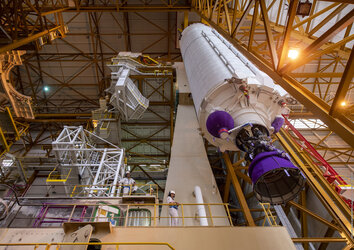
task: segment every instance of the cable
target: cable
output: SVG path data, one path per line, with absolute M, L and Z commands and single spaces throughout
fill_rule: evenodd
M 21 205 L 17 195 L 16 191 L 13 187 L 8 184 L 2 183 L 0 183 L 0 186 L 4 186 L 11 189 L 13 192 L 15 196 L 16 202 L 19 206 L 23 206 L 22 203 Z
M 3 199 L 0 198 L 0 203 L 3 204 L 3 205 L 5 209 L 3 210 L 5 210 L 3 214 L 1 215 L 0 220 L 1 221 L 5 219 L 7 217 L 8 213 L 8 206 Z
M 0 220 L 1 221 L 5 219 L 7 217 L 8 213 L 8 206 L 5 201 L 1 198 L 0 199 L 0 203 L 4 205 L 5 209 L 4 213 L 1 215 Z M 0 186 L 4 186 L 10 189 L 11 189 L 15 196 L 16 202 L 19 206 L 22 206 L 19 201 L 17 195 L 16 191 L 13 187 L 9 185 L 4 183 L 0 183 Z

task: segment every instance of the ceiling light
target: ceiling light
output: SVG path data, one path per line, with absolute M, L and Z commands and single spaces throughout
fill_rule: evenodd
M 43 90 L 46 92 L 50 91 L 49 90 L 49 87 L 48 86 L 44 86 Z
M 299 50 L 297 49 L 291 48 L 293 49 L 289 49 L 288 53 L 288 57 L 293 60 L 295 60 L 299 55 Z
M 346 102 L 344 101 L 342 101 L 341 104 L 341 106 L 344 106 L 342 107 L 346 106 Z

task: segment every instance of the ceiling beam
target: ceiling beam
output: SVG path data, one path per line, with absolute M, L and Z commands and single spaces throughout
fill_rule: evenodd
M 345 98 L 348 91 L 350 85 L 353 79 L 354 73 L 354 47 L 351 52 L 351 54 L 345 69 L 339 85 L 329 113 L 329 114 L 333 116 L 337 116 L 338 114 L 339 109 L 342 102 L 345 102 Z

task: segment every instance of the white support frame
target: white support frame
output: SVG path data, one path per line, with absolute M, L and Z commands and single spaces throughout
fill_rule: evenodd
M 125 175 L 124 160 L 124 150 L 93 134 L 86 130 L 82 127 L 64 126 L 64 128 L 56 140 L 52 144 L 55 155 L 59 163 L 60 167 L 69 168 L 79 168 L 79 172 L 82 177 L 86 172 L 89 180 L 79 184 L 88 185 L 85 189 L 89 194 L 89 196 L 106 196 L 113 197 L 118 196 L 117 187 L 119 180 Z M 91 142 L 89 135 L 94 136 L 103 142 L 110 145 L 110 148 L 100 148 Z M 102 188 L 102 185 L 103 185 L 110 188 Z

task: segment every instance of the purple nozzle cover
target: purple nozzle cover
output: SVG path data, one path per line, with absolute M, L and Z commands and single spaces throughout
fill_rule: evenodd
M 215 111 L 209 115 L 206 122 L 206 126 L 209 133 L 215 137 L 220 138 L 220 133 L 227 131 L 233 128 L 234 128 L 234 121 L 231 115 L 224 111 Z
M 298 169 L 289 159 L 282 157 L 280 153 L 277 151 L 271 151 L 269 152 L 263 152 L 258 154 L 252 161 L 249 167 L 249 174 L 251 178 L 253 183 L 256 183 L 258 179 L 266 173 L 270 171 L 281 169 L 287 169 L 291 168 L 294 169 Z
M 271 125 L 273 128 L 274 126 L 274 133 L 280 132 L 279 131 L 280 129 L 283 125 L 285 120 L 284 119 L 282 116 L 276 116 Z

